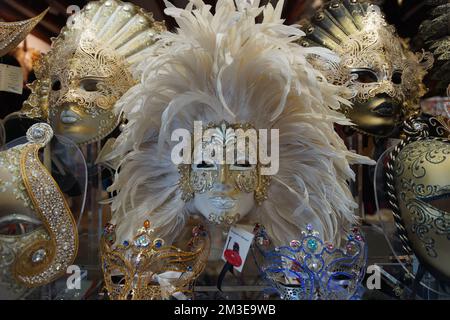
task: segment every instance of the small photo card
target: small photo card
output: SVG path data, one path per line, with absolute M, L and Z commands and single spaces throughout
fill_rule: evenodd
M 233 265 L 234 269 L 240 272 L 242 271 L 247 256 L 254 237 L 254 234 L 242 228 L 236 227 L 235 226 L 230 228 L 222 255 L 222 259 L 227 262 Z
M 21 95 L 23 91 L 23 73 L 21 68 L 19 67 L 4 64 L 0 64 L 0 91 L 15 93 Z

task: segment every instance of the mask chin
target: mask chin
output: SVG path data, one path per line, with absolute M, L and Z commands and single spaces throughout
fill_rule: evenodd
M 374 98 L 364 102 L 354 102 L 353 108 L 348 109 L 347 115 L 352 121 L 356 125 L 356 129 L 375 136 L 386 137 L 394 136 L 398 130 L 398 125 L 401 114 L 401 108 L 400 104 L 390 97 L 384 94 L 382 94 L 374 97 Z
M 213 190 L 207 192 L 195 194 L 194 201 L 195 208 L 209 221 L 215 224 L 231 225 L 236 223 L 248 215 L 255 206 L 254 194 L 252 193 L 239 192 L 231 196 L 227 195 L 219 195 Z
M 100 140 L 112 132 L 117 127 L 117 117 L 112 112 L 103 110 L 98 115 L 90 115 L 78 110 L 82 109 L 78 105 L 72 104 L 65 104 L 59 107 L 56 107 L 54 111 L 49 113 L 49 121 L 55 133 L 69 138 L 77 144 L 80 145 Z

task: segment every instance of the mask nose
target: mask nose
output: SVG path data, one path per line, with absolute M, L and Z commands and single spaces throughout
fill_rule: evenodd
M 221 165 L 219 169 L 219 174 L 218 178 L 214 184 L 213 187 L 215 191 L 222 192 L 228 192 L 233 190 L 233 187 L 230 182 L 228 178 L 228 167 L 225 165 Z
M 385 97 L 390 99 L 394 99 L 397 95 L 397 92 L 395 87 L 394 87 L 392 82 L 388 80 L 383 80 L 383 81 L 379 83 L 377 87 L 373 90 L 373 94 L 378 97 Z
M 233 190 L 232 186 L 230 184 L 226 183 L 216 182 L 213 186 L 214 191 L 221 192 L 229 192 Z
M 75 104 L 77 103 L 79 99 L 76 99 L 76 95 L 74 91 L 70 89 L 69 89 L 62 94 L 58 102 L 60 104 Z

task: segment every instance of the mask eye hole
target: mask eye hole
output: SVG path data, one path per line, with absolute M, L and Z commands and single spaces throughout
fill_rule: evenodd
M 24 215 L 14 214 L 7 216 L 0 219 L 0 235 L 15 236 L 24 235 L 29 233 L 37 229 L 41 224 L 38 220 L 36 220 Z
M 392 76 L 392 82 L 395 84 L 401 84 L 402 80 L 402 73 L 399 71 L 394 71 L 393 75 Z
M 198 164 L 196 164 L 196 168 L 199 169 L 211 169 L 215 167 L 214 164 L 205 162 L 206 161 L 202 161 L 202 163 Z
M 84 79 L 86 80 L 82 80 L 80 85 L 82 89 L 88 92 L 93 92 L 98 91 L 98 85 L 99 81 L 94 79 Z
M 356 80 L 357 81 L 361 83 L 370 83 L 377 82 L 378 80 L 378 78 L 376 74 L 372 71 L 368 69 L 358 69 L 360 70 L 355 70 L 351 71 L 352 76 L 353 75 L 357 75 L 358 76 Z
M 246 170 L 250 170 L 254 168 L 255 166 L 251 164 L 248 160 L 245 160 L 245 162 L 241 162 L 237 161 L 229 168 L 232 170 L 239 170 L 243 171 Z
M 422 198 L 421 200 L 434 207 L 439 210 L 446 212 L 450 212 L 450 194 L 446 193 L 441 195 L 428 198 Z
M 348 288 L 348 287 L 351 283 L 354 277 L 352 277 L 352 275 L 346 272 L 335 272 L 329 277 L 331 278 L 330 280 L 339 286 L 344 288 Z
M 233 165 L 236 167 L 241 168 L 250 168 L 252 167 L 250 163 L 248 163 L 250 162 L 246 160 L 245 162 L 237 162 Z
M 52 89 L 53 91 L 57 91 L 61 90 L 61 82 L 60 80 L 56 80 L 54 81 L 53 81 L 52 85 Z

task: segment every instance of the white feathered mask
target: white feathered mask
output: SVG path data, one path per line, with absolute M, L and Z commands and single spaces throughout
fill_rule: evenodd
M 180 128 L 193 129 L 194 121 L 219 124 L 225 121 L 231 124 L 249 123 L 256 129 L 279 129 L 279 172 L 272 177 L 267 192 L 267 199 L 253 208 L 250 215 L 253 221 L 263 224 L 275 243 L 286 243 L 295 238 L 307 223 L 312 223 L 326 240 L 337 240 L 348 225 L 355 222 L 354 211 L 356 207 L 347 182 L 355 177 L 350 167 L 350 163 L 372 163 L 369 159 L 350 153 L 334 129 L 334 124 L 348 125 L 352 124 L 337 109 L 348 102 L 339 96 L 341 88 L 327 83 L 324 77 L 307 62 L 306 56 L 312 53 L 334 60 L 336 56 L 325 48 L 304 48 L 294 42 L 305 34 L 295 26 L 285 26 L 281 17 L 283 1 L 279 2 L 275 8 L 269 5 L 259 8 L 259 1 L 218 0 L 214 15 L 210 11 L 211 7 L 200 0 L 192 0 L 185 9 L 177 9 L 167 1 L 165 13 L 175 18 L 179 27 L 175 33 L 165 32 L 153 48 L 155 57 L 141 64 L 143 75 L 140 83 L 134 87 L 119 101 L 116 111 L 129 120 L 115 143 L 113 151 L 104 160 L 121 159 L 114 183 L 109 189 L 118 193 L 112 200 L 113 217 L 111 223 L 116 225 L 117 244 L 130 239 L 147 218 L 161 237 L 170 242 L 174 240 L 183 226 L 188 215 L 197 212 L 192 200 L 184 202 L 178 169 L 171 159 L 171 151 L 176 142 L 171 141 L 172 130 Z M 264 17 L 261 23 L 254 22 L 262 12 Z

